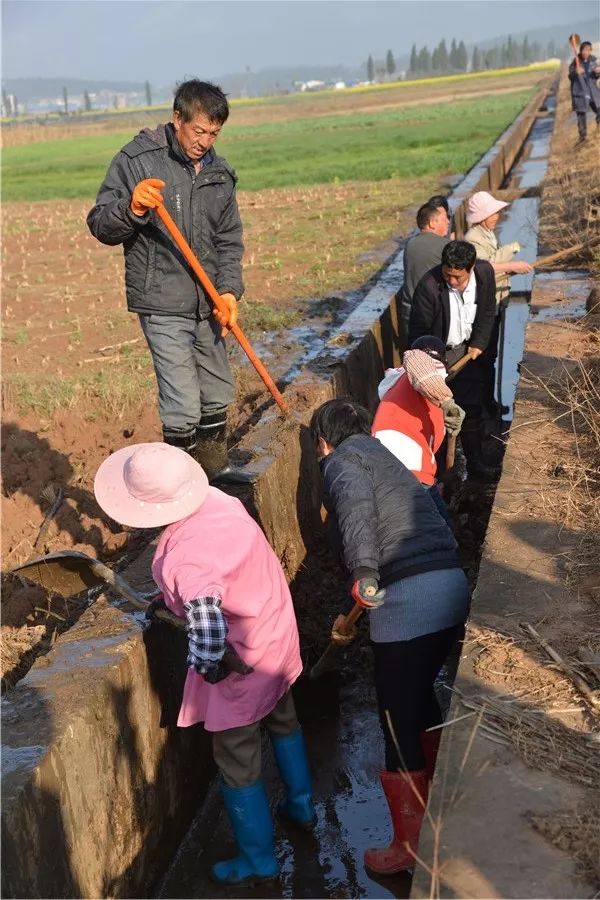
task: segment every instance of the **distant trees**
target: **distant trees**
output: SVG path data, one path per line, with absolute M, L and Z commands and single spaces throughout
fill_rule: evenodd
M 92 105 L 90 96 L 88 91 L 84 89 L 83 98 L 83 107 L 86 112 L 92 111 Z
M 374 64 L 373 59 L 370 53 L 367 62 L 367 81 L 373 81 L 375 72 Z
M 413 43 L 411 51 L 409 69 L 412 72 L 416 72 L 418 69 L 418 56 L 417 51 L 416 44 Z
M 63 97 L 64 109 L 65 115 L 68 115 L 68 94 L 66 86 L 64 86 L 63 89 Z
M 386 57 L 386 71 L 388 76 L 392 76 L 396 70 L 396 64 L 394 56 L 391 50 L 388 50 Z
M 147 79 L 145 82 L 145 88 L 146 106 L 152 106 L 152 98 L 151 87 L 150 83 Z
M 488 69 L 516 66 L 527 64 L 556 56 L 555 41 L 550 41 L 546 48 L 537 42 L 530 42 L 526 34 L 522 41 L 516 40 L 511 36 L 503 43 L 483 51 L 476 46 L 473 49 L 470 63 L 467 49 L 463 40 L 452 39 L 448 51 L 446 39 L 442 39 L 431 53 L 426 45 L 418 51 L 416 45 L 412 45 L 409 66 L 409 75 L 413 76 L 430 73 L 447 74 L 455 72 L 480 71 Z
M 430 72 L 432 67 L 432 62 L 431 55 L 427 47 L 423 46 L 419 52 L 418 57 L 417 63 L 418 67 L 417 71 L 421 72 L 426 73 Z

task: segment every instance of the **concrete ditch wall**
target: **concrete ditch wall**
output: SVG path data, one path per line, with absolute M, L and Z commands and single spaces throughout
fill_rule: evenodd
M 178 731 L 175 724 L 184 673 L 181 663 L 185 651 L 181 637 L 156 624 L 146 630 L 139 618 L 100 599 L 3 700 L 2 892 L 7 897 L 141 897 L 165 869 L 213 775 L 209 741 L 200 727 Z M 252 494 L 245 499 L 280 557 L 290 579 L 295 575 L 320 527 L 320 492 L 318 470 L 306 428 L 312 409 L 333 396 L 350 396 L 372 407 L 384 367 L 398 363 L 398 308 L 389 294 L 375 287 L 285 393 L 294 412 L 284 421 L 270 408 L 240 445 L 256 454 L 251 466 L 256 478 Z M 547 83 L 460 186 L 456 202 L 479 187 L 497 188 L 519 152 L 548 90 Z M 401 251 L 391 263 L 402 281 Z

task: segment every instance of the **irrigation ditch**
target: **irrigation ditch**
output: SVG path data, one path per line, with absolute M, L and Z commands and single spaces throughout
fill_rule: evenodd
M 177 729 L 175 725 L 184 677 L 185 639 L 156 623 L 150 625 L 124 604 L 101 594 L 2 700 L 3 779 L 2 784 L 3 894 L 14 897 L 232 896 L 206 881 L 206 868 L 231 842 L 218 801 L 209 739 L 201 727 Z M 318 468 L 306 427 L 313 408 L 333 396 L 350 396 L 372 408 L 383 369 L 398 362 L 398 309 L 392 296 L 403 279 L 401 249 L 345 320 L 320 337 L 307 334 L 305 347 L 290 361 L 285 396 L 293 412 L 285 419 L 268 403 L 238 429 L 238 457 L 254 474 L 253 487 L 240 496 L 266 533 L 289 578 L 298 615 L 305 663 L 313 660 L 324 647 L 330 622 L 344 594 L 324 543 Z M 362 848 L 387 839 L 389 826 L 375 778 L 380 762 L 378 723 L 368 678 L 359 677 L 371 665 L 365 639 L 344 654 L 339 674 L 315 687 L 300 681 L 297 698 L 315 776 L 315 792 L 319 818 L 315 834 L 297 840 L 278 827 L 277 846 L 283 875 L 277 886 L 260 889 L 255 896 L 360 896 L 373 897 L 408 896 L 411 880 L 404 875 L 376 884 L 362 869 Z M 463 200 L 477 189 L 501 190 L 512 202 L 500 236 L 502 242 L 518 239 L 530 260 L 536 257 L 539 186 L 544 175 L 552 129 L 552 87 L 549 79 L 519 116 L 456 188 L 451 198 L 458 230 L 463 228 Z M 465 490 L 456 508 L 464 562 L 475 585 L 494 494 L 493 488 L 476 494 Z M 504 367 L 503 398 L 513 404 L 532 289 L 530 281 L 514 284 L 517 301 L 511 304 L 507 332 L 510 357 Z M 149 588 L 150 545 L 124 573 L 140 591 Z M 444 750 L 447 779 L 461 764 L 456 755 Z M 267 760 L 267 777 L 274 800 L 277 787 L 271 763 Z M 419 875 L 412 890 L 429 890 Z M 438 853 L 425 836 L 424 854 Z M 500 456 L 505 442 L 496 440 Z M 464 822 L 455 827 L 468 833 Z

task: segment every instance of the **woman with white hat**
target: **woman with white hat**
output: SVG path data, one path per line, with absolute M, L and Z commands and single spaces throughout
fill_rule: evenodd
M 188 635 L 188 670 L 178 721 L 180 728 L 203 722 L 206 730 L 213 733 L 213 753 L 221 774 L 222 792 L 239 850 L 237 857 L 213 865 L 212 874 L 217 881 L 229 884 L 247 884 L 271 880 L 278 875 L 270 807 L 261 775 L 261 720 L 267 726 L 286 795 L 279 812 L 306 830 L 313 827 L 315 820 L 310 774 L 303 739 L 290 689 L 302 670 L 297 627 L 290 593 L 281 565 L 260 528 L 238 500 L 210 486 L 202 468 L 185 450 L 160 442 L 133 445 L 115 452 L 99 467 L 93 488 L 99 505 L 112 519 L 135 528 L 166 526 L 158 542 L 151 571 L 169 609 L 186 620 Z
M 494 396 L 495 376 L 495 366 L 498 350 L 498 340 L 501 311 L 507 305 L 510 292 L 510 274 L 526 274 L 533 271 L 533 267 L 524 260 L 513 260 L 514 255 L 522 250 L 520 244 L 516 241 L 499 246 L 495 231 L 502 210 L 508 206 L 507 202 L 495 198 L 487 191 L 479 191 L 472 195 L 467 202 L 466 220 L 470 227 L 463 238 L 475 247 L 477 258 L 489 261 L 495 271 L 497 312 L 495 323 L 485 355 L 486 359 L 487 377 L 484 392 L 484 403 L 490 413 L 495 416 L 499 410 Z

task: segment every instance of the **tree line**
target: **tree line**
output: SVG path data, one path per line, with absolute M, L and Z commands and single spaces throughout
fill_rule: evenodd
M 463 40 L 458 43 L 453 38 L 449 51 L 444 38 L 431 52 L 426 45 L 417 51 L 416 43 L 412 45 L 409 67 L 409 75 L 437 73 L 441 74 L 456 72 L 476 71 L 524 65 L 556 56 L 556 48 L 554 40 L 545 45 L 535 41 L 531 43 L 526 35 L 521 42 L 509 36 L 507 41 L 485 50 L 474 47 L 470 58 Z

